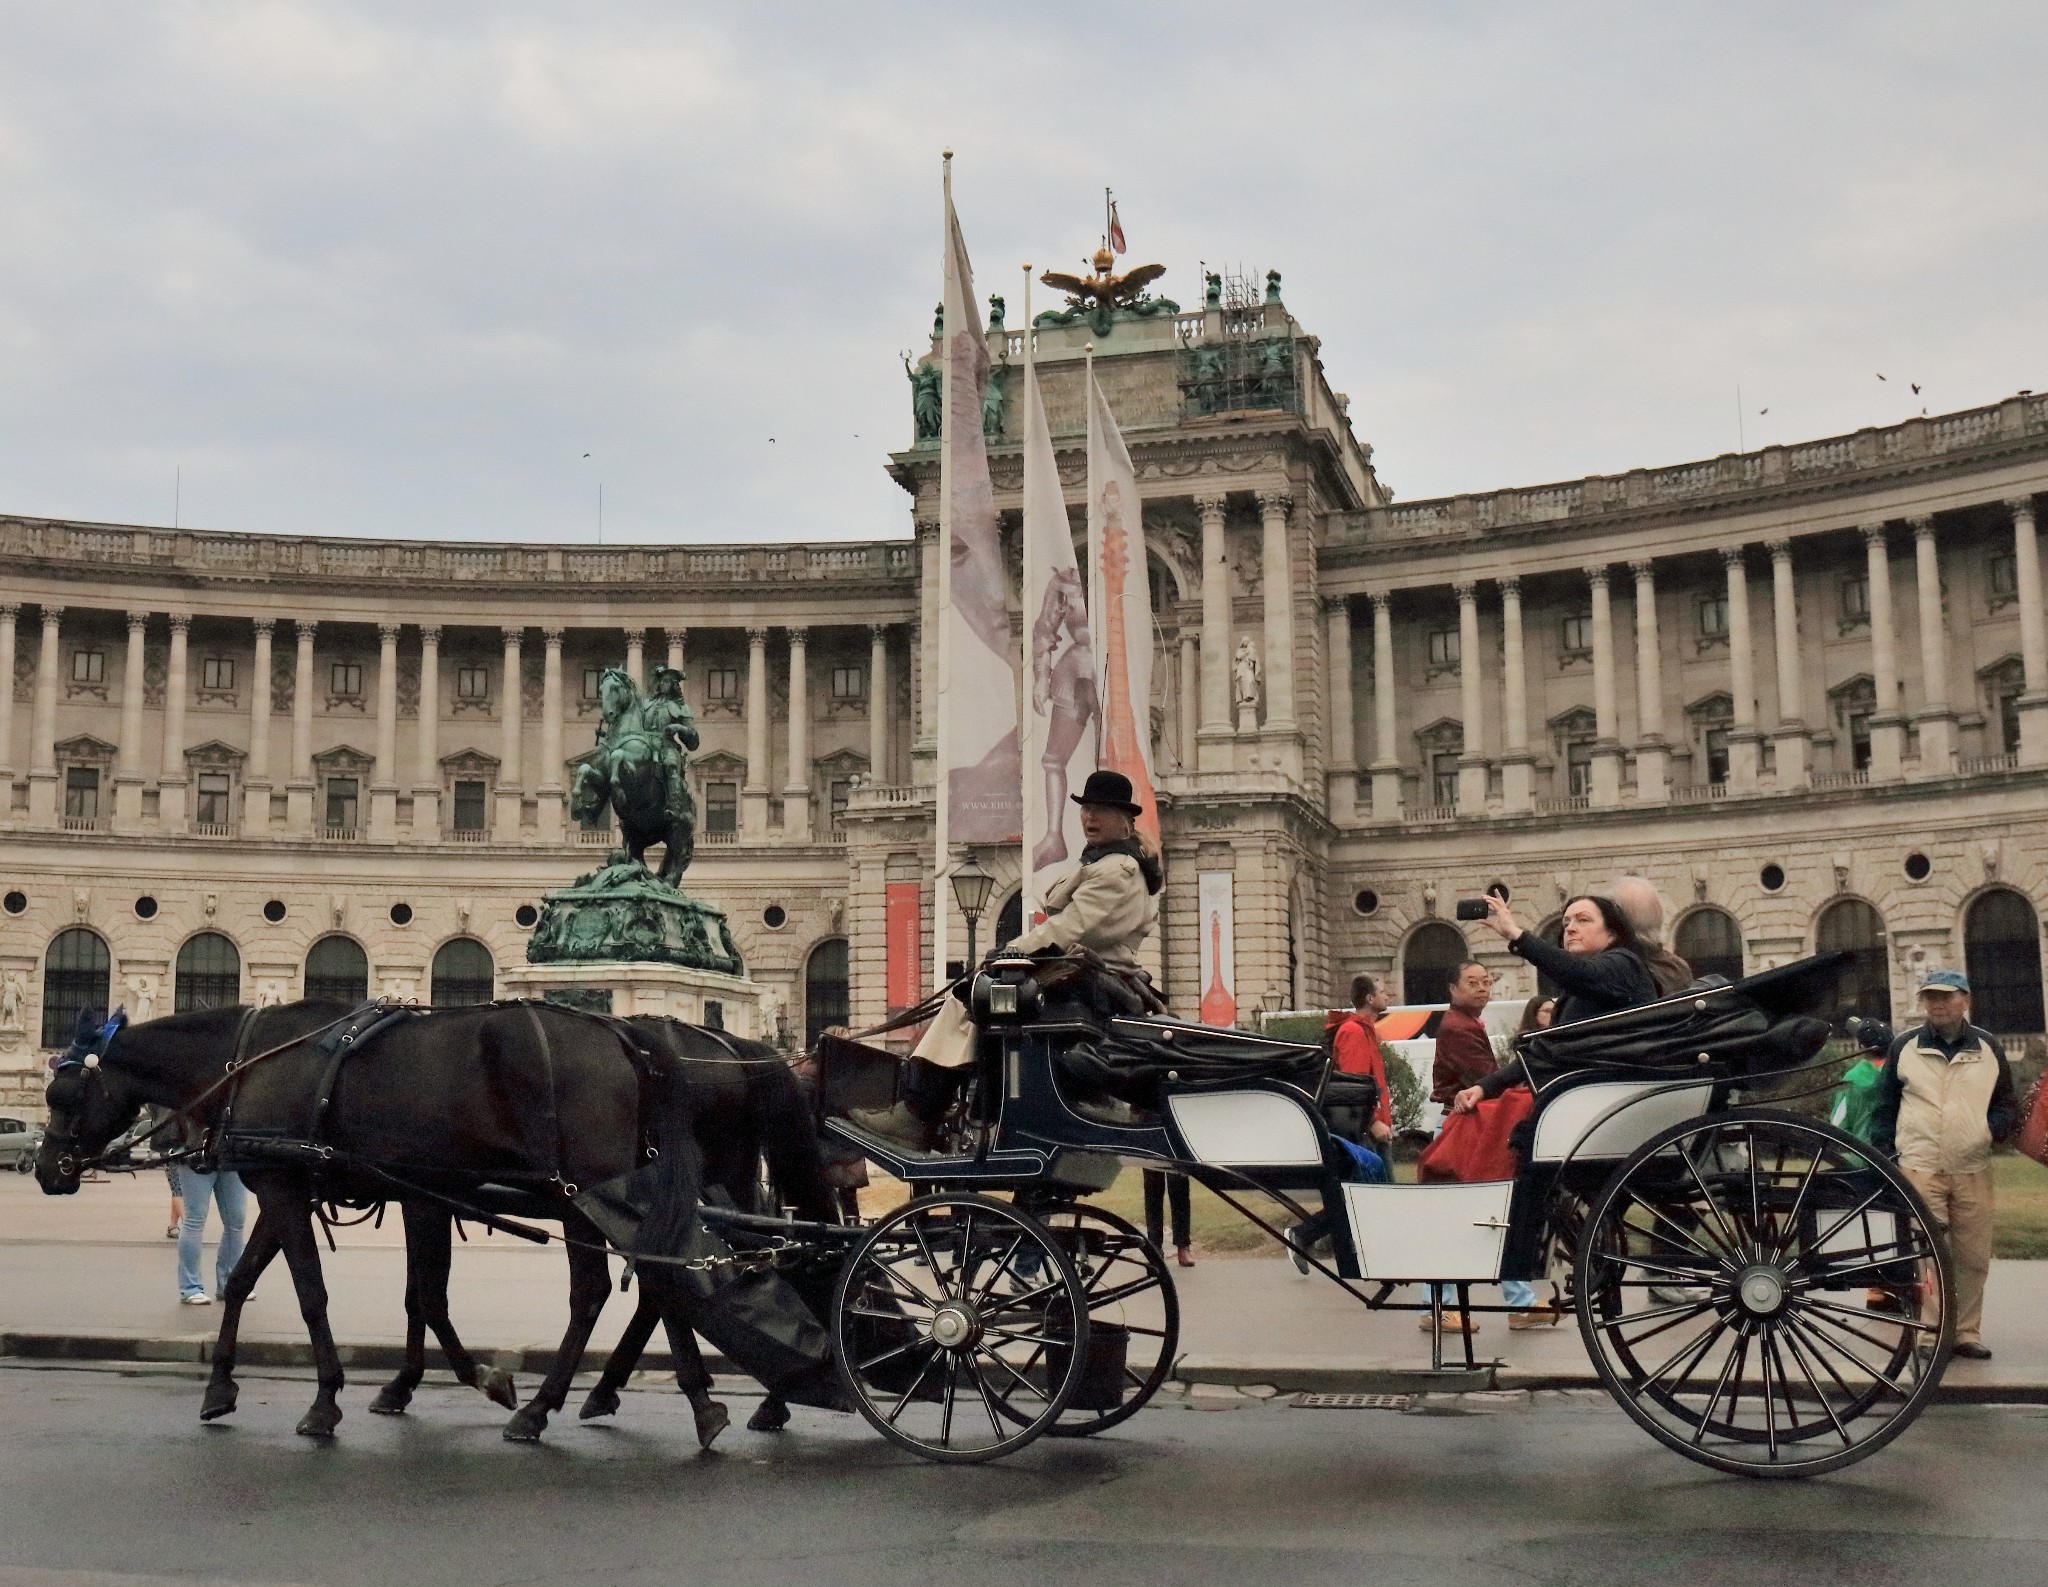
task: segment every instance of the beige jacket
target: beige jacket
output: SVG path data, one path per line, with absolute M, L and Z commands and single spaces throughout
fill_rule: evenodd
M 2010 1130 L 2002 1116 L 2011 1109 L 2009 1069 L 1995 1042 L 1988 1035 L 1946 1059 L 1936 1050 L 1923 1050 L 1917 1032 L 1901 1039 L 1889 1080 L 1897 1099 L 1892 1136 L 1900 1166 L 1920 1172 L 1956 1175 L 1987 1169 L 1995 1137 Z
M 1148 893 L 1138 861 L 1126 854 L 1114 853 L 1078 867 L 1053 885 L 1046 895 L 1047 920 L 1016 938 L 1008 947 L 1023 953 L 1082 947 L 1113 963 L 1136 964 L 1135 950 L 1157 923 L 1158 896 Z

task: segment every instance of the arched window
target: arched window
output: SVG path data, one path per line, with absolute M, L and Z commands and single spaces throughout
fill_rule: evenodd
M 850 1017 L 850 998 L 848 944 L 842 937 L 820 942 L 809 955 L 805 969 L 805 1015 L 804 1038 L 807 1047 L 829 1028 L 846 1025 Z
M 1885 929 L 1881 917 L 1869 903 L 1847 897 L 1830 904 L 1820 916 L 1816 930 L 1816 948 L 1819 953 L 1850 952 L 1854 957 L 1839 981 L 1832 1005 L 1824 1011 L 1838 1023 L 1854 1013 L 1891 1022 L 1892 1014 Z
M 111 962 L 107 945 L 98 935 L 85 927 L 73 927 L 59 933 L 51 942 L 46 954 L 43 993 L 42 1046 L 64 1048 L 71 1041 L 78 1015 L 82 1009 L 107 1010 L 110 996 Z
M 991 943 L 991 947 L 999 947 L 1012 941 L 1024 931 L 1023 906 L 1023 896 L 1021 889 L 1005 902 L 998 914 L 995 933 Z
M 1689 964 L 1696 976 L 1721 975 L 1731 981 L 1740 980 L 1744 973 L 1743 945 L 1739 926 L 1732 915 L 1718 908 L 1699 908 L 1686 915 L 1677 927 L 1673 944 L 1674 951 Z
M 367 1000 L 369 971 L 367 956 L 361 946 L 348 936 L 332 935 L 321 939 L 312 946 L 305 963 L 304 994 L 307 999 L 343 1003 L 353 1006 Z
M 1996 1034 L 2037 1034 L 2045 1028 L 2038 919 L 2028 899 L 2016 890 L 2000 887 L 1985 892 L 1971 904 L 1964 921 L 1965 965 L 1972 988 L 1972 1021 Z
M 226 936 L 213 932 L 203 932 L 189 939 L 179 951 L 175 965 L 174 1008 L 178 1012 L 235 1006 L 240 1000 L 240 962 L 238 950 Z
M 1431 922 L 1420 927 L 1409 937 L 1403 953 L 1403 1001 L 1410 1004 L 1440 1004 L 1447 1002 L 1449 977 L 1457 965 L 1472 956 L 1466 940 L 1456 928 L 1441 922 Z
M 489 951 L 482 943 L 470 938 L 455 938 L 443 944 L 434 956 L 431 968 L 430 999 L 434 1007 L 449 1008 L 491 1003 L 495 995 L 494 962 Z

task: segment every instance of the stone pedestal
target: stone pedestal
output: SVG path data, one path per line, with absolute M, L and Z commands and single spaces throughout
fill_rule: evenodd
M 657 962 L 597 962 L 530 964 L 504 969 L 499 976 L 504 997 L 538 998 L 621 1017 L 640 1015 L 666 1016 L 695 1025 L 714 1025 L 742 1037 L 762 1040 L 761 988 L 747 977 Z

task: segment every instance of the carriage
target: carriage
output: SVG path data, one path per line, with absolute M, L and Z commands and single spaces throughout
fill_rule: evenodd
M 1158 1391 L 1175 1364 L 1179 1308 L 1162 1254 L 1125 1220 L 1089 1202 L 1128 1165 L 1163 1169 L 1196 1179 L 1278 1239 L 1273 1204 L 1291 1221 L 1330 1212 L 1332 1260 L 1304 1257 L 1366 1307 L 1430 1313 L 1433 1362 L 1442 1365 L 1444 1290 L 1471 1311 L 1470 1287 L 1559 1271 L 1599 1381 L 1634 1421 L 1671 1449 L 1720 1470 L 1758 1476 L 1816 1475 L 1861 1460 L 1905 1429 L 1935 1394 L 1954 1334 L 1948 1257 L 1926 1208 L 1895 1166 L 1828 1124 L 1757 1100 L 1822 1077 L 1811 1066 L 1829 1030 L 1808 1012 L 1839 972 L 1834 960 L 1813 960 L 1524 1039 L 1536 1099 L 1514 1178 L 1481 1183 L 1351 1183 L 1319 1106 L 1328 1072 L 1322 1050 L 1151 1015 L 1069 1020 L 1041 1007 L 1038 961 L 994 958 L 972 979 L 972 1009 L 981 1032 L 973 1082 L 945 1150 L 907 1151 L 848 1122 L 847 1109 L 890 1100 L 899 1066 L 893 1056 L 836 1039 L 820 1051 L 822 1130 L 914 1189 L 908 1203 L 865 1225 L 816 1231 L 836 1281 L 827 1311 L 840 1373 L 859 1410 L 884 1437 L 933 1461 L 980 1461 L 1007 1454 L 1042 1436 L 1086 1436 L 1128 1419 Z M 771 1221 L 713 1215 L 735 1247 L 789 1240 Z

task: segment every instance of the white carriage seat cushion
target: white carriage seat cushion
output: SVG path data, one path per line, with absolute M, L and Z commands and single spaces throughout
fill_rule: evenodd
M 1183 1093 L 1167 1099 L 1173 1121 L 1195 1162 L 1234 1167 L 1322 1166 L 1324 1158 L 1321 1136 L 1303 1104 L 1290 1096 L 1269 1091 Z
M 1666 1090 L 1662 1082 L 1593 1082 L 1568 1089 L 1545 1103 L 1537 1118 L 1531 1160 L 1537 1162 L 1618 1160 L 1669 1126 L 1705 1113 L 1713 1091 L 1711 1082 Z

